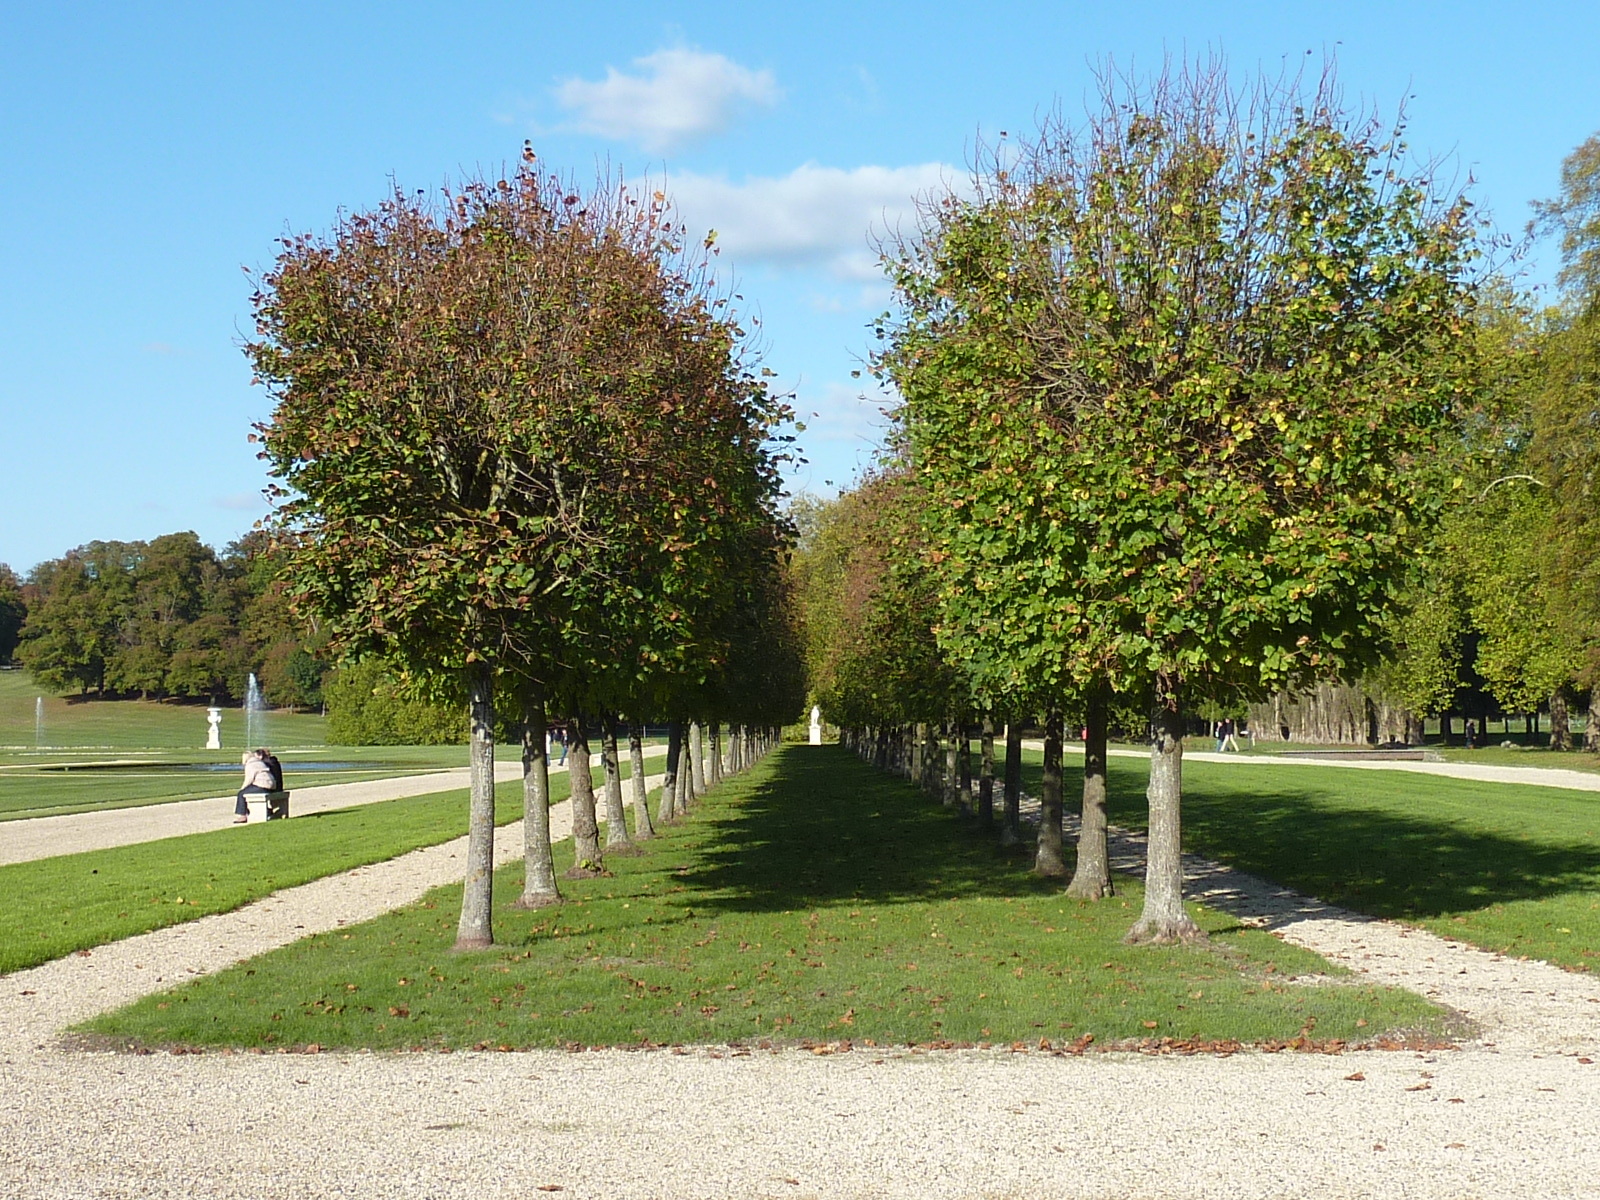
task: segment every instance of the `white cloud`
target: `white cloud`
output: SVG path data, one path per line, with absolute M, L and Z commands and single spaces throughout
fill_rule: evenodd
M 605 78 L 597 82 L 574 78 L 563 81 L 554 92 L 559 103 L 577 116 L 579 130 L 608 138 L 638 143 L 651 152 L 664 152 L 726 129 L 736 114 L 750 106 L 772 106 L 782 95 L 770 70 L 753 71 L 717 54 L 686 48 L 661 50 L 632 62 L 638 73 L 625 73 L 609 67 Z
M 903 167 L 864 166 L 846 170 L 807 163 L 782 177 L 755 177 L 739 181 L 688 172 L 668 174 L 667 189 L 691 230 L 716 229 L 722 250 L 739 262 L 822 268 L 841 278 L 880 281 L 875 238 L 915 224 L 915 198 L 924 194 L 964 186 L 965 174 L 938 162 Z

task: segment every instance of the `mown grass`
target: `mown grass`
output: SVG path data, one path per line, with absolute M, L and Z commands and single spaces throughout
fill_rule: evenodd
M 208 729 L 205 704 L 127 700 L 100 700 L 87 696 L 57 693 L 40 685 L 24 670 L 0 670 L 0 746 L 13 750 L 91 748 L 104 749 L 197 749 L 205 744 Z M 325 743 L 325 720 L 321 715 L 274 712 L 265 715 L 265 728 L 273 746 L 317 746 Z M 244 746 L 245 719 L 242 708 L 232 707 L 223 709 L 222 740 L 236 758 Z M 35 700 L 44 700 L 42 748 L 37 739 Z
M 87 1031 L 137 1045 L 441 1048 L 852 1039 L 877 1043 L 1071 1041 L 1091 1034 L 1100 1044 L 1135 1038 L 1286 1040 L 1308 1030 L 1317 1038 L 1366 1038 L 1394 1029 L 1436 1028 L 1441 1012 L 1412 993 L 1368 986 L 1291 984 L 1287 977 L 1332 970 L 1318 957 L 1203 909 L 1196 914 L 1214 938 L 1199 948 L 1129 948 L 1120 942 L 1141 901 L 1137 882 L 1123 881 L 1121 898 L 1097 904 L 1075 902 L 926 797 L 833 747 L 785 747 L 749 773 L 727 782 L 637 858 L 612 860 L 614 876 L 564 883 L 565 905 L 526 914 L 507 907 L 520 891 L 520 863 L 497 876 L 496 948 L 474 954 L 451 954 L 461 888 L 438 888 L 418 903 L 361 926 L 314 937 L 89 1023 Z
M 0 822 L 221 796 L 236 790 L 243 779 L 237 755 L 203 751 L 187 753 L 155 750 L 107 755 L 52 752 L 19 761 L 0 758 Z M 466 747 L 398 747 L 338 747 L 277 751 L 284 766 L 287 787 L 292 790 L 331 784 L 363 781 L 466 767 Z M 332 769 L 304 765 L 331 762 L 350 765 Z M 222 770 L 195 769 L 202 764 L 219 764 Z
M 0 866 L 0 975 L 128 937 L 233 909 L 276 891 L 463 836 L 467 830 L 467 792 L 457 789 L 298 817 L 288 821 L 225 827 L 212 832 Z M 497 821 L 503 825 L 522 818 L 522 784 L 515 780 L 497 787 Z M 551 775 L 552 803 L 567 798 L 570 779 L 563 773 Z
M 1600 793 L 1450 779 L 1405 772 L 1350 770 L 1333 767 L 1257 765 L 1242 759 L 1227 763 L 1184 763 L 1184 839 L 1187 848 L 1310 895 L 1374 916 L 1402 920 L 1487 949 L 1550 961 L 1575 970 L 1600 969 Z M 1111 820 L 1137 830 L 1145 827 L 1147 762 L 1115 757 L 1111 762 Z

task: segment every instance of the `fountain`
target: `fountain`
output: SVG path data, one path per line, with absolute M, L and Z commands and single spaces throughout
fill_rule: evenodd
M 42 697 L 36 697 L 35 714 L 35 737 L 36 749 L 44 746 L 44 727 L 45 723 L 44 710 L 44 702 Z
M 253 749 L 262 745 L 265 739 L 265 715 L 267 710 L 256 675 L 252 672 L 248 676 L 244 708 L 246 726 L 245 745 L 247 749 Z

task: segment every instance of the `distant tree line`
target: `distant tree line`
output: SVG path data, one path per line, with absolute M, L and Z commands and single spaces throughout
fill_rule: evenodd
M 257 674 L 266 702 L 279 707 L 313 707 L 322 704 L 322 684 L 329 667 L 320 654 L 321 639 L 290 616 L 266 535 L 254 532 L 217 553 L 191 532 L 176 532 L 145 541 L 94 541 L 38 565 L 24 579 L 0 564 L 0 662 L 14 658 L 44 686 L 109 698 L 192 699 L 224 704 L 243 700 L 248 674 Z

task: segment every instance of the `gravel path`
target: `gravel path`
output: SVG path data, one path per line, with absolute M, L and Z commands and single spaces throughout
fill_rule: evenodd
M 1383 761 L 1225 753 L 1184 750 L 1184 760 L 1225 764 L 1241 768 L 1256 766 L 1288 766 L 1380 771 L 1398 771 L 1481 782 L 1505 783 L 1586 791 L 1600 791 L 1600 773 L 1564 769 L 1463 763 L 1410 761 Z M 1150 752 L 1143 750 L 1113 749 L 1107 752 L 1113 757 L 1148 758 Z M 1023 745 L 1030 750 L 1043 751 L 1043 740 L 1025 738 Z M 1065 753 L 1082 755 L 1082 744 L 1068 742 L 1063 748 Z M 1339 747 L 1327 747 L 1331 753 Z
M 155 804 L 113 810 L 0 822 L 0 865 L 95 849 L 102 849 L 209 831 L 232 823 L 235 794 L 221 797 Z M 374 780 L 292 789 L 290 817 L 469 787 L 469 768 Z M 522 778 L 521 762 L 495 764 L 497 783 Z M 645 745 L 645 757 L 666 755 L 666 746 Z M 565 772 L 565 766 L 551 766 L 551 774 Z M 602 760 L 598 753 L 590 757 L 595 766 Z
M 581 1197 L 1068 1197 L 1563 1198 L 1595 1195 L 1600 1141 L 1600 1062 L 1600 1015 L 1600 979 L 1507 959 L 1341 911 L 1203 861 L 1190 861 L 1191 894 L 1269 926 L 1376 980 L 1410 986 L 1460 1010 L 1479 1027 L 1478 1038 L 1455 1052 L 1177 1056 L 855 1050 L 824 1056 L 796 1050 L 415 1055 L 129 1056 L 63 1051 L 55 1039 L 61 1026 L 315 931 L 367 918 L 461 873 L 460 841 L 287 891 L 248 907 L 0 978 L 0 1195 L 20 1197 L 525 1197 L 542 1187 Z M 1137 867 L 1143 849 L 1135 838 L 1118 840 L 1119 866 Z M 520 852 L 520 827 L 506 827 L 496 841 L 505 857 Z M 556 830 L 566 829 L 567 805 L 551 810 Z

